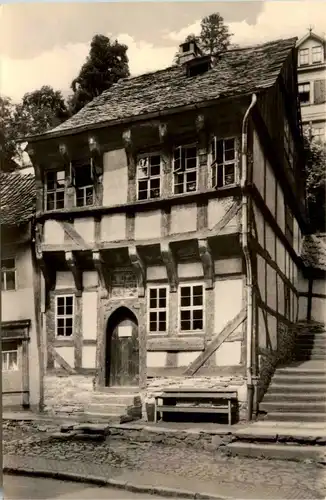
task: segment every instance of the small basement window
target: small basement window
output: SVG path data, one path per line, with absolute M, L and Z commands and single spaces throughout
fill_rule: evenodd
M 45 178 L 46 196 L 46 210 L 53 210 L 60 209 L 64 208 L 65 182 L 65 170 L 59 171 L 52 171 L 46 172 Z

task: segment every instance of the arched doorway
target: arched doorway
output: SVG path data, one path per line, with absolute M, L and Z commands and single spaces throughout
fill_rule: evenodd
M 125 307 L 119 307 L 110 317 L 107 324 L 106 337 L 106 359 L 105 382 L 106 386 L 139 386 L 139 352 L 138 323 L 137 318 L 131 310 Z

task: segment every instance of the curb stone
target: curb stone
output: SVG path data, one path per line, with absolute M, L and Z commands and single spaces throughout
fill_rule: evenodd
M 197 500 L 229 500 L 231 497 L 220 496 L 216 495 L 171 488 L 169 487 L 139 484 L 116 479 L 109 479 L 101 476 L 83 475 L 75 473 L 53 471 L 38 469 L 38 470 L 22 467 L 11 467 L 5 466 L 3 469 L 3 474 L 20 475 L 49 478 L 61 480 L 66 480 L 83 483 L 87 483 L 105 487 L 105 486 L 119 489 L 123 489 L 131 492 L 152 494 L 164 497 L 185 498 Z

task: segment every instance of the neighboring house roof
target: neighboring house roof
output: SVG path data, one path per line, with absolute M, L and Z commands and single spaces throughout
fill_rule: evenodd
M 321 44 L 325 44 L 326 42 L 326 40 L 318 35 L 312 32 L 308 32 L 307 34 L 303 36 L 299 41 L 298 39 L 296 46 L 298 47 L 302 45 L 305 41 L 311 38 L 312 38 L 321 43 Z
M 326 271 L 326 234 L 313 234 L 305 237 L 303 243 L 301 255 L 304 263 L 307 267 L 311 267 L 319 269 Z
M 2 225 L 18 225 L 27 221 L 32 217 L 35 211 L 35 183 L 34 176 L 30 174 L 26 175 L 23 175 L 19 172 L 14 172 L 10 173 L 0 172 L 0 219 Z
M 89 103 L 76 114 L 55 128 L 43 134 L 43 138 L 64 135 L 70 131 L 79 131 L 92 128 L 96 125 L 143 117 L 149 114 L 161 114 L 165 111 L 212 101 L 225 97 L 240 96 L 263 90 L 274 84 L 290 51 L 295 47 L 296 38 L 268 42 L 258 46 L 229 50 L 220 55 L 215 66 L 203 74 L 191 77 L 187 77 L 183 67 L 176 65 L 162 70 L 133 77 L 122 79 Z

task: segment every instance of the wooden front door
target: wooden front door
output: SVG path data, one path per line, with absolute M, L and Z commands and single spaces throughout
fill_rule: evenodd
M 139 386 L 139 352 L 138 329 L 138 323 L 134 314 L 128 308 L 120 307 L 109 319 L 107 329 L 106 367 L 106 386 Z

